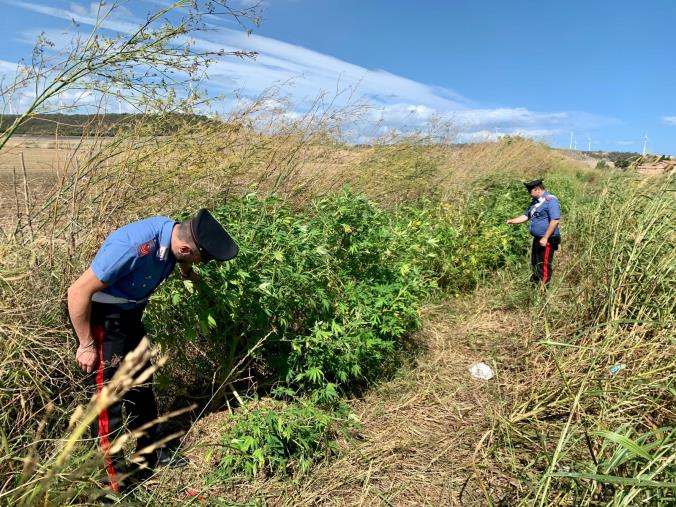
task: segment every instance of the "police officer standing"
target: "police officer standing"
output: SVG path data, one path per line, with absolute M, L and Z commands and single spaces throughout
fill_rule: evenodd
M 532 272 L 532 283 L 543 283 L 546 289 L 551 282 L 553 257 L 560 243 L 560 234 L 559 225 L 561 216 L 560 211 L 560 204 L 557 198 L 546 190 L 541 179 L 538 179 L 524 183 L 532 199 L 530 206 L 522 215 L 507 221 L 507 224 L 520 224 L 529 221 L 529 231 L 533 238 L 531 258 Z
M 112 378 L 125 355 L 136 348 L 145 334 L 142 315 L 151 294 L 170 274 L 178 262 L 181 277 L 196 281 L 196 275 L 191 268 L 193 264 L 211 260 L 224 261 L 234 258 L 238 252 L 238 247 L 219 223 L 206 209 L 201 209 L 194 218 L 178 223 L 166 217 L 154 217 L 128 224 L 109 234 L 93 260 L 91 265 L 68 289 L 68 310 L 70 319 L 79 341 L 76 357 L 77 364 L 88 374 L 87 384 L 96 387 L 97 393 Z M 157 419 L 158 409 L 152 386 L 152 378 L 148 383 L 130 390 L 121 401 L 100 412 L 94 429 L 102 451 L 111 489 L 117 492 L 125 489 L 129 482 L 124 480 L 140 470 L 127 464 L 122 451 L 111 456 L 110 443 L 123 430 L 122 407 L 126 409 L 130 431 L 139 428 Z M 163 447 L 144 457 L 149 467 L 168 464 L 171 456 Z M 138 439 L 137 451 L 145 449 L 161 438 L 158 427 L 154 426 Z

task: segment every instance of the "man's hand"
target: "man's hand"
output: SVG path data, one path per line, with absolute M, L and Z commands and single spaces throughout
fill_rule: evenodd
M 195 285 L 200 279 L 199 274 L 194 270 L 192 264 L 186 265 L 179 265 L 179 272 L 182 279 L 192 281 Z
M 76 353 L 76 361 L 82 370 L 87 373 L 92 373 L 96 367 L 99 360 L 95 344 L 93 340 L 87 344 L 79 346 Z
M 191 270 L 191 271 L 187 279 L 191 281 L 195 284 L 197 284 L 198 283 L 200 279 L 199 275 L 195 270 Z
M 560 219 L 554 219 L 550 221 L 548 227 L 544 234 L 539 242 L 540 246 L 546 247 L 549 238 L 554 232 L 560 223 Z
M 510 219 L 506 221 L 506 224 L 511 225 L 516 225 L 527 222 L 528 220 L 528 216 L 524 215 L 520 215 L 520 216 Z

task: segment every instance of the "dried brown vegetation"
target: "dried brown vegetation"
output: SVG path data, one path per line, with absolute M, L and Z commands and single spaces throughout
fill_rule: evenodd
M 224 412 L 207 416 L 190 430 L 185 448 L 192 459 L 188 468 L 178 473 L 169 471 L 160 479 L 162 487 L 155 498 L 176 498 L 183 491 L 198 491 L 200 497 L 242 502 L 258 499 L 269 505 L 329 505 L 333 506 L 370 505 L 486 505 L 485 489 L 495 495 L 510 488 L 499 474 L 486 475 L 485 468 L 492 468 L 489 455 L 493 433 L 504 406 L 505 388 L 512 389 L 516 379 L 507 366 L 517 361 L 529 339 L 528 310 L 499 308 L 495 291 L 483 290 L 469 298 L 428 305 L 424 311 L 425 327 L 413 340 L 421 349 L 415 363 L 398 377 L 374 389 L 362 398 L 351 401 L 351 407 L 360 422 L 351 439 L 341 441 L 337 460 L 317 465 L 310 476 L 292 484 L 273 477 L 205 486 L 202 478 L 217 467 L 221 433 L 228 423 L 228 414 Z M 498 382 L 487 382 L 471 378 L 468 367 L 479 360 L 497 366 Z
M 310 476 L 294 481 L 273 478 L 204 485 L 207 469 L 201 449 L 218 441 L 226 413 L 204 419 L 187 439 L 194 461 L 180 476 L 170 472 L 158 476 L 160 487 L 148 496 L 153 503 L 179 503 L 188 487 L 202 492 L 208 498 L 223 497 L 242 501 L 258 497 L 273 505 L 433 505 L 448 504 L 485 505 L 488 498 L 506 503 L 560 501 L 563 505 L 575 498 L 571 481 L 546 475 L 562 471 L 554 466 L 570 441 L 565 467 L 591 459 L 584 455 L 588 438 L 595 459 L 610 448 L 596 433 L 611 428 L 619 434 L 635 421 L 643 433 L 672 423 L 673 416 L 660 385 L 674 380 L 652 345 L 660 342 L 668 354 L 669 317 L 652 314 L 655 300 L 665 312 L 674 311 L 665 285 L 644 285 L 647 261 L 656 273 L 671 274 L 663 257 L 650 258 L 658 234 L 673 239 L 673 229 L 656 231 L 654 218 L 674 211 L 667 206 L 646 209 L 641 219 L 631 214 L 632 206 L 614 210 L 612 225 L 600 221 L 588 201 L 569 222 L 582 231 L 592 223 L 622 248 L 586 241 L 584 234 L 571 234 L 560 277 L 564 281 L 550 300 L 531 302 L 522 276 L 496 276 L 493 287 L 464 300 L 427 306 L 424 329 L 416 339 L 422 350 L 412 368 L 350 404 L 362 423 L 354 440 L 342 442 L 336 461 L 319 464 Z M 522 178 L 571 172 L 575 165 L 542 145 L 520 139 L 477 145 L 434 144 L 425 136 L 356 147 L 336 142 L 334 125 L 319 115 L 290 123 L 271 110 L 263 121 L 256 106 L 208 127 L 187 122 L 177 127 L 174 135 L 157 138 L 146 135 L 153 127 L 141 122 L 113 139 L 60 142 L 58 148 L 17 144 L 1 154 L 4 241 L 0 249 L 0 353 L 3 383 L 13 387 L 1 393 L 3 445 L 12 452 L 0 460 L 3 477 L 0 495 L 10 491 L 23 466 L 15 457 L 24 456 L 35 439 L 37 454 L 52 456 L 76 404 L 83 401 L 77 389 L 78 375 L 67 351 L 73 342 L 61 309 L 66 285 L 84 268 L 105 235 L 124 222 L 155 214 L 175 215 L 249 192 L 276 193 L 300 208 L 313 197 L 347 185 L 387 206 L 421 197 L 463 200 L 494 178 Z M 633 396 L 623 400 L 616 392 L 600 403 L 591 385 L 599 373 L 618 361 L 632 365 L 637 374 L 614 382 Z M 496 366 L 497 380 L 487 384 L 470 378 L 466 367 L 479 359 Z M 600 251 L 613 260 L 612 274 L 593 257 Z M 655 409 L 644 417 L 640 415 L 644 401 Z M 606 322 L 633 318 L 631 327 Z M 603 392 L 619 389 L 605 382 Z M 584 172 L 588 181 L 598 176 Z M 607 496 L 607 486 L 596 488 Z

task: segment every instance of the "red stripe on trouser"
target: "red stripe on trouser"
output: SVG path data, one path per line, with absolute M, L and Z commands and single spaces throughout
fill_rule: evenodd
M 110 454 L 110 443 L 108 439 L 109 428 L 107 408 L 103 408 L 98 415 L 98 431 L 100 439 L 100 443 L 108 476 L 112 488 L 115 492 L 119 492 L 119 484 L 116 478 L 116 474 Z M 104 366 L 103 343 L 103 326 L 94 326 L 94 332 L 98 347 L 99 361 L 99 365 L 96 378 L 97 393 L 100 395 L 104 384 Z
M 548 267 L 550 251 L 551 246 L 550 243 L 547 243 L 545 250 L 544 262 L 543 281 L 545 284 L 548 280 Z

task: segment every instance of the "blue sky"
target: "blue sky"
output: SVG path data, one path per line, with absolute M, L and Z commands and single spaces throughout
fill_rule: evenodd
M 477 0 L 410 2 L 391 0 L 264 0 L 261 26 L 248 36 L 232 23 L 221 23 L 216 31 L 200 35 L 200 44 L 229 49 L 252 49 L 260 54 L 253 62 L 224 57 L 210 71 L 207 86 L 212 93 L 232 94 L 233 90 L 252 98 L 275 84 L 284 83 L 283 91 L 300 111 L 324 90 L 332 94 L 338 87 L 352 90 L 351 98 L 374 105 L 370 117 L 383 129 L 406 131 L 423 126 L 436 116 L 452 123 L 461 140 L 489 140 L 503 134 L 525 134 L 558 146 L 568 147 L 573 131 L 578 149 L 593 149 L 640 151 L 647 132 L 649 153 L 676 153 L 676 69 L 673 64 L 676 53 L 676 0 L 597 0 L 593 1 Z M 12 63 L 30 54 L 31 42 L 39 32 L 62 33 L 73 17 L 85 25 L 93 2 L 33 0 L 0 0 L 3 10 L 0 27 L 6 39 L 0 52 L 0 71 L 9 72 Z M 125 3 L 116 20 L 122 25 L 138 19 L 161 0 L 137 0 Z

